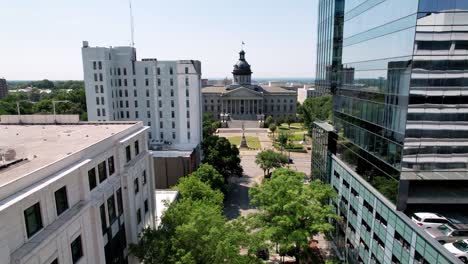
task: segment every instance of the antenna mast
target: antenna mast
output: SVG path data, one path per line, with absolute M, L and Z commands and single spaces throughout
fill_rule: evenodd
M 129 7 L 130 15 L 131 31 L 131 46 L 134 47 L 134 22 L 133 18 L 132 5 L 131 0 L 129 0 Z

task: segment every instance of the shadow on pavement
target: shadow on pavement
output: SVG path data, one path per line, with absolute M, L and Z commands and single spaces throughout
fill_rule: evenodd
M 245 186 L 238 183 L 231 183 L 228 190 L 224 204 L 224 212 L 226 217 L 230 220 L 234 219 L 241 215 L 241 210 L 248 210 L 253 208 L 249 203 L 250 200 L 248 194 L 250 187 Z

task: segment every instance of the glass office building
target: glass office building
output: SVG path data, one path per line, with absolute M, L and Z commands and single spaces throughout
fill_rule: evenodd
M 337 74 L 341 64 L 343 27 L 344 9 L 344 0 L 319 0 L 318 9 L 317 43 L 316 72 L 315 82 L 316 92 L 320 95 L 327 94 L 336 87 L 338 80 Z
M 337 137 L 336 144 L 336 153 L 331 153 L 331 168 L 329 181 L 340 195 L 335 202 L 343 221 L 338 222 L 335 235 L 338 248 L 350 263 L 453 263 L 458 261 L 411 221 L 405 214 L 415 210 L 466 211 L 468 201 L 468 0 L 346 0 L 344 7 L 344 21 L 341 63 L 338 67 L 336 89 L 332 89 L 333 95 L 333 123 Z M 317 72 L 324 61 L 317 57 Z M 325 56 L 329 56 L 328 49 L 321 49 Z M 324 75 L 317 75 L 319 82 Z

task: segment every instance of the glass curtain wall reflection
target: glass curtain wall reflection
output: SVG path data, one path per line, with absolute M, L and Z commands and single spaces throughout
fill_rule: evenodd
M 337 86 L 338 78 L 338 71 L 341 65 L 342 46 L 343 36 L 344 0 L 319 0 L 319 5 L 317 35 L 316 79 L 315 83 L 318 94 L 323 95 L 328 93 Z

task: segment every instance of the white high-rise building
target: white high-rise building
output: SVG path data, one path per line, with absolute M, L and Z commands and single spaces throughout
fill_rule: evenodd
M 155 191 L 153 178 L 149 176 L 152 172 L 151 160 L 147 146 L 148 130 L 141 122 L 127 122 L 99 123 L 78 122 L 78 117 L 48 116 L 2 116 L 0 138 L 0 264 L 71 264 L 138 263 L 137 259 L 128 254 L 128 244 L 138 242 L 138 236 L 144 227 L 153 227 L 155 223 Z
M 201 62 L 194 60 L 160 61 L 156 59 L 147 59 L 137 60 L 135 47 L 90 47 L 87 41 L 83 41 L 82 54 L 88 115 L 88 119 L 92 121 L 131 120 L 140 120 L 150 127 L 149 137 L 150 145 L 160 149 L 166 148 L 187 151 L 192 151 L 198 147 L 202 139 L 201 118 Z

